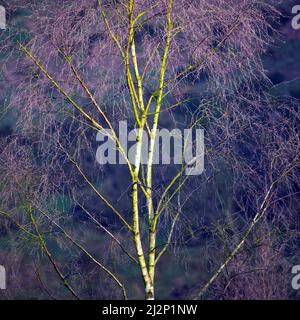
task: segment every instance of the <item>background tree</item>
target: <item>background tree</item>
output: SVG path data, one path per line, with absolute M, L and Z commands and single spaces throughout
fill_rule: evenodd
M 70 244 L 75 251 L 106 274 L 112 281 L 102 287 L 112 286 L 120 289 L 120 293 L 107 290 L 101 297 L 128 298 L 125 269 L 132 263 L 139 271 L 143 284 L 146 299 L 153 299 L 156 270 L 159 262 L 169 247 L 186 241 L 186 233 L 194 239 L 196 230 L 210 263 L 216 260 L 210 280 L 201 277 L 200 281 L 207 284 L 201 289 L 195 288 L 194 296 L 201 297 L 241 251 L 247 241 L 253 242 L 253 231 L 261 220 L 284 218 L 290 222 L 284 210 L 295 212 L 294 198 L 298 191 L 297 176 L 299 163 L 298 102 L 291 99 L 278 99 L 268 94 L 269 82 L 260 59 L 275 33 L 274 22 L 277 13 L 270 1 L 224 1 L 220 0 L 190 1 L 80 1 L 46 1 L 35 3 L 23 0 L 5 3 L 9 13 L 25 8 L 30 14 L 23 34 L 11 29 L 3 36 L 1 48 L 6 60 L 3 70 L 7 88 L 13 88 L 8 105 L 9 112 L 17 124 L 10 136 L 2 140 L 1 151 L 1 208 L 2 216 L 15 224 L 26 238 L 29 248 L 34 243 L 40 248 L 61 281 L 73 297 L 80 298 L 91 274 L 98 276 L 97 270 L 78 266 L 71 256 L 66 268 L 61 266 L 51 252 L 51 241 L 55 240 L 62 251 L 70 251 Z M 153 155 L 158 128 L 205 128 L 206 170 L 200 177 L 185 176 L 185 166 L 153 166 Z M 108 133 L 126 165 L 100 167 L 95 160 L 97 131 Z M 130 162 L 119 139 L 117 125 L 119 120 L 127 120 L 137 133 L 134 164 Z M 207 203 L 202 207 L 198 195 L 211 186 L 211 182 L 219 185 L 212 190 L 217 213 L 212 218 L 205 214 Z M 77 213 L 80 219 L 87 219 L 97 227 L 97 232 L 90 232 L 90 224 L 80 224 L 76 229 L 73 223 Z M 141 162 L 144 134 L 149 138 L 147 165 Z M 105 253 L 106 242 L 99 231 L 106 235 L 117 252 Z M 226 249 L 221 258 L 212 248 L 222 242 Z M 209 268 L 204 262 L 198 273 Z M 225 191 L 218 191 L 225 179 Z

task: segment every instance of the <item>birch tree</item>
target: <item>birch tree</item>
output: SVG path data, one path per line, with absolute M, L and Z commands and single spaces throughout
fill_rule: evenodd
M 161 170 L 154 165 L 155 145 L 163 117 L 166 113 L 176 128 L 182 121 L 187 128 L 205 128 L 205 144 L 206 164 L 210 169 L 221 149 L 224 159 L 227 150 L 236 165 L 240 165 L 239 172 L 243 172 L 242 164 L 230 152 L 230 142 L 245 131 L 246 125 L 254 132 L 255 123 L 263 124 L 251 117 L 251 112 L 242 112 L 245 107 L 259 110 L 272 100 L 262 93 L 269 84 L 260 58 L 272 40 L 271 16 L 276 16 L 276 11 L 268 1 L 239 1 L 207 0 L 203 1 L 149 0 L 103 1 L 85 0 L 81 1 L 43 1 L 35 4 L 25 1 L 10 1 L 7 5 L 8 11 L 25 8 L 31 12 L 27 21 L 26 32 L 17 38 L 11 27 L 1 45 L 3 52 L 14 52 L 13 57 L 8 54 L 5 73 L 13 87 L 9 107 L 16 120 L 16 129 L 1 147 L 3 180 L 3 190 L 1 215 L 15 224 L 29 237 L 33 237 L 46 256 L 60 280 L 75 299 L 80 298 L 61 270 L 47 245 L 45 230 L 59 230 L 67 242 L 93 262 L 121 290 L 117 297 L 128 298 L 126 281 L 97 257 L 70 231 L 64 221 L 64 214 L 52 201 L 59 194 L 67 195 L 86 215 L 120 250 L 139 271 L 144 289 L 144 298 L 150 300 L 155 298 L 156 273 L 160 260 L 172 244 L 176 224 L 180 221 L 184 204 L 192 191 L 187 188 L 192 182 L 205 183 L 206 174 L 200 177 L 186 175 L 187 164 L 172 167 L 172 171 L 161 178 Z M 252 230 L 267 211 L 278 184 L 297 168 L 299 143 L 296 132 L 292 131 L 289 135 L 289 148 L 281 149 L 283 143 L 272 153 L 266 154 L 266 158 L 278 175 L 269 180 L 261 201 L 257 200 L 258 209 L 249 228 L 225 261 L 196 297 L 201 296 L 241 248 Z M 117 186 L 113 196 L 106 190 L 102 179 L 107 167 L 101 168 L 95 160 L 96 132 L 104 133 L 115 147 L 127 171 L 121 177 L 127 181 L 113 181 Z M 117 128 L 119 120 L 127 120 L 136 131 L 134 162 L 130 161 Z M 107 212 L 118 229 L 114 231 L 89 210 L 91 202 L 98 209 Z M 196 108 L 191 106 L 188 91 L 191 85 L 199 91 L 200 101 Z M 285 158 L 289 165 L 283 171 L 277 165 L 276 151 L 280 155 L 288 149 L 291 154 Z M 144 138 L 149 142 L 146 164 L 142 160 Z M 162 234 L 166 242 L 158 244 L 157 240 Z M 276 127 L 271 127 L 276 138 Z M 184 115 L 178 117 L 178 108 Z M 220 127 L 224 135 L 222 139 L 219 131 Z M 251 174 L 251 166 L 245 168 Z

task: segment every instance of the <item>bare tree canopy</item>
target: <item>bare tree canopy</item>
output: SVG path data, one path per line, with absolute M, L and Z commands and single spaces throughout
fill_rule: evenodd
M 0 217 L 7 234 L 7 246 L 19 257 L 29 252 L 40 285 L 48 297 L 118 299 L 169 297 L 171 291 L 160 285 L 172 286 L 173 262 L 197 265 L 197 272 L 182 278 L 180 298 L 278 298 L 269 281 L 263 293 L 254 291 L 261 276 L 280 284 L 279 273 L 265 271 L 277 261 L 276 267 L 288 270 L 292 262 L 290 258 L 299 248 L 299 227 L 297 215 L 299 207 L 299 99 L 273 94 L 274 86 L 263 63 L 263 57 L 279 38 L 278 30 L 282 17 L 275 1 L 237 0 L 147 0 L 17 1 L 3 1 L 11 24 L 0 36 L 1 81 L 0 96 L 5 96 L 4 116 L 13 120 L 13 129 L 1 138 L 0 149 Z M 44 279 L 47 272 L 53 272 L 57 283 L 62 283 L 66 291 L 57 290 Z M 99 163 L 99 154 L 107 159 L 116 152 L 118 161 L 111 163 Z M 195 130 L 202 135 L 204 144 L 187 135 Z M 162 151 L 163 164 L 156 165 L 156 148 Z M 132 133 L 125 137 L 120 122 L 126 123 Z M 281 284 L 279 297 L 288 296 L 286 284 Z M 180 132 L 185 132 L 178 152 L 176 146 Z M 249 290 L 241 289 L 245 281 L 253 284 Z M 164 140 L 165 132 L 173 133 Z M 197 171 L 197 163 L 205 166 Z M 22 24 L 17 18 L 22 12 Z M 106 145 L 108 154 L 101 151 Z M 99 151 L 100 139 L 103 144 Z M 287 259 L 289 249 L 292 253 Z

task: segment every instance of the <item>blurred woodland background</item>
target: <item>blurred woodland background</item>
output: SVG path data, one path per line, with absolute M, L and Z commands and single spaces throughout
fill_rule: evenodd
M 156 296 L 160 299 L 188 299 L 197 293 L 233 249 L 255 214 L 252 193 L 260 192 L 259 178 L 251 179 L 263 169 L 263 141 L 258 142 L 257 137 L 249 135 L 246 130 L 228 143 L 227 150 L 235 149 L 235 154 L 221 150 L 218 159 L 210 162 L 201 178 L 202 182 L 191 180 L 183 191 L 186 203 L 172 240 L 171 247 L 162 258 L 157 271 Z M 204 299 L 300 299 L 300 292 L 291 288 L 291 267 L 300 262 L 299 167 L 287 185 L 278 191 L 276 203 L 250 236 L 245 245 L 205 294 Z M 12 220 L 0 215 L 0 264 L 6 267 L 8 279 L 6 291 L 0 291 L 0 299 L 68 299 L 73 298 L 60 280 L 37 242 L 20 230 Z M 285 123 L 273 121 L 274 127 L 264 126 L 264 117 L 268 118 L 267 109 L 278 108 L 289 118 L 299 115 L 300 83 L 300 30 L 293 30 L 291 26 L 291 8 L 300 1 L 282 1 L 276 8 L 282 14 L 273 26 L 279 33 L 263 55 L 263 66 L 271 82 L 267 87 L 267 93 L 275 104 L 257 112 L 258 134 L 262 140 L 264 132 L 284 127 Z M 139 269 L 129 264 L 126 257 L 101 229 L 96 228 L 84 210 L 91 212 L 122 239 L 123 235 L 119 227 L 119 222 L 88 193 L 82 183 L 75 181 L 78 185 L 77 195 L 90 198 L 86 208 L 77 204 L 68 192 L 58 192 L 49 200 L 54 211 L 63 212 L 62 224 L 108 266 L 117 271 L 120 277 L 126 279 L 129 297 L 134 299 L 142 296 L 143 288 L 138 277 Z M 5 205 L 10 201 L 4 192 L 13 181 L 7 174 L 7 167 L 17 171 L 22 165 L 22 151 L 19 155 L 20 164 L 13 157 L 10 164 L 3 154 L 6 141 L 15 132 L 16 116 L 10 107 L 15 91 L 14 85 L 7 84 L 23 70 L 12 67 L 15 52 L 7 52 L 5 42 L 10 35 L 10 27 L 14 28 L 13 42 L 25 41 L 30 32 L 32 12 L 23 8 L 18 9 L 16 1 L 16 9 L 7 11 L 8 30 L 0 30 L 0 145 L 0 193 Z M 42 223 L 41 228 L 49 249 L 66 277 L 83 299 L 114 299 L 119 297 L 110 280 L 80 252 L 63 242 L 60 230 L 54 227 L 49 231 Z M 126 174 L 121 166 L 97 167 L 91 153 L 85 159 L 84 168 L 92 168 L 95 175 L 101 176 L 100 183 L 108 198 L 115 199 L 118 206 L 126 210 Z M 186 114 L 187 109 L 196 111 L 205 98 L 202 94 L 206 84 L 206 74 L 196 79 L 191 75 L 182 95 L 188 99 L 184 106 L 176 109 L 175 114 L 178 125 L 191 121 Z M 160 126 L 172 129 L 174 122 L 173 115 L 167 113 L 162 116 Z M 162 168 L 161 175 L 156 176 L 156 185 L 164 183 L 172 175 Z M 251 112 L 251 105 L 246 101 L 240 116 L 243 120 L 243 113 Z M 164 243 L 166 237 L 163 233 L 158 236 L 158 244 Z M 214 133 L 222 138 L 223 132 L 216 126 Z M 20 223 L 25 226 L 31 223 L 25 218 L 20 218 Z M 243 166 L 254 169 L 243 176 Z M 170 223 L 167 215 L 163 222 L 167 229 Z M 299 129 L 299 118 L 295 117 L 295 130 Z M 0 5 L 6 7 L 7 1 L 0 1 Z M 97 35 L 90 41 L 97 42 Z M 12 73 L 3 72 L 14 69 Z M 32 143 L 27 140 L 24 145 Z M 205 129 L 210 123 L 204 124 Z

